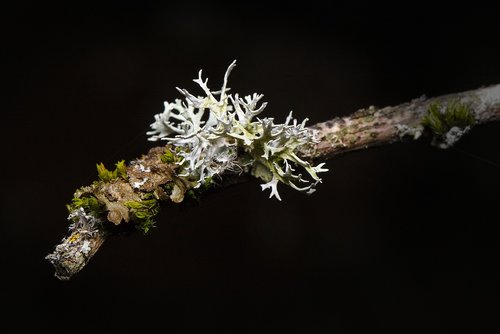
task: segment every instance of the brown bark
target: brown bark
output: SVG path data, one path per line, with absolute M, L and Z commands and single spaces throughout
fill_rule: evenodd
M 407 103 L 396 106 L 382 108 L 370 107 L 366 109 L 362 109 L 347 117 L 334 119 L 314 125 L 310 128 L 317 132 L 318 143 L 306 148 L 301 152 L 303 157 L 307 159 L 325 159 L 341 153 L 392 143 L 400 140 L 406 136 L 412 136 L 417 140 L 423 130 L 422 119 L 427 112 L 431 104 L 436 103 L 443 105 L 452 102 L 458 102 L 469 107 L 476 119 L 476 124 L 500 120 L 500 84 L 475 90 L 428 99 L 424 98 L 419 98 Z

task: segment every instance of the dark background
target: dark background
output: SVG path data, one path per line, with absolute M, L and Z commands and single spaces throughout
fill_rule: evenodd
M 23 2 L 2 10 L 2 41 L 5 84 L 2 112 L 2 165 L 0 233 L 2 264 L 2 332 L 14 333 L 23 329 L 79 332 L 260 333 L 300 332 L 305 333 L 406 332 L 445 333 L 461 328 L 477 333 L 491 325 L 498 329 L 499 246 L 498 211 L 500 182 L 499 123 L 477 127 L 453 149 L 443 151 L 430 147 L 428 141 L 398 144 L 334 158 L 317 192 L 310 197 L 281 186 L 282 202 L 267 199 L 256 180 L 204 198 L 198 206 L 165 208 L 158 219 L 157 228 L 147 237 L 138 234 L 110 239 L 82 273 L 69 282 L 57 281 L 44 257 L 67 231 L 66 205 L 75 189 L 96 179 L 95 163 L 135 158 L 152 146 L 144 135 L 155 114 L 162 111 L 163 101 L 179 97 L 175 85 L 199 92 L 191 80 L 202 67 L 213 88 L 219 87 L 226 67 L 234 58 L 239 61 L 229 83 L 235 93 L 263 92 L 270 103 L 265 114 L 283 120 L 291 108 L 298 119 L 310 117 L 310 124 L 350 113 L 361 107 L 395 105 L 423 95 L 434 96 L 500 83 L 500 22 L 497 9 L 476 3 L 438 8 L 434 2 L 397 5 L 324 4 L 309 1 L 294 5 L 283 2 L 279 7 L 257 2 L 219 3 L 113 1 L 94 5 L 84 2 L 69 5 Z

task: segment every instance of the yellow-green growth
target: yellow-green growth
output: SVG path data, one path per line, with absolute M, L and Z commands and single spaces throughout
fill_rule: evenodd
M 153 228 L 155 223 L 154 218 L 159 212 L 159 205 L 156 199 L 152 198 L 153 199 L 147 199 L 140 201 L 128 201 L 123 204 L 130 209 L 130 212 L 133 216 L 136 221 L 137 228 L 141 230 L 146 234 Z
M 83 197 L 74 197 L 71 203 L 66 205 L 69 212 L 72 212 L 82 207 L 86 212 L 94 214 L 97 217 L 103 213 L 105 208 L 103 203 L 99 202 L 99 200 L 93 196 L 87 196 Z
M 127 172 L 125 162 L 123 159 L 115 164 L 115 168 L 112 172 L 106 168 L 103 163 L 101 163 L 96 165 L 99 179 L 105 182 L 108 182 L 114 179 L 119 178 L 127 179 Z
M 163 163 L 174 163 L 175 161 L 175 157 L 174 153 L 173 153 L 167 148 L 166 147 L 165 152 L 160 158 Z
M 176 154 L 179 151 L 176 149 L 176 153 L 173 152 L 171 151 L 169 147 L 165 147 L 165 152 L 160 158 L 163 163 L 175 163 L 181 161 L 181 157 L 180 157 Z
M 198 188 L 189 189 L 186 193 L 186 197 L 191 200 L 198 201 L 200 200 L 202 195 L 214 185 L 213 178 L 209 176 L 203 180 L 203 181 Z
M 457 127 L 462 129 L 474 125 L 475 121 L 474 115 L 472 113 L 470 107 L 456 100 L 447 103 L 446 107 L 443 109 L 439 103 L 430 103 L 427 113 L 422 120 L 422 125 L 430 129 L 435 134 L 439 136 L 443 136 L 453 127 Z

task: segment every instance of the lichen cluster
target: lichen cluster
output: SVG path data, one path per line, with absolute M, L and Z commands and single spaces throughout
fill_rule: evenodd
M 151 141 L 164 140 L 176 148 L 181 159 L 175 163 L 180 166 L 181 175 L 194 182 L 195 189 L 208 180 L 225 173 L 249 172 L 267 182 L 261 185 L 262 189 L 271 189 L 270 196 L 281 200 L 277 188 L 278 181 L 297 190 L 312 193 L 320 180 L 318 173 L 326 171 L 322 163 L 315 166 L 297 156 L 298 148 L 315 141 L 313 133 L 305 127 L 306 120 L 299 123 L 290 113 L 284 124 L 276 124 L 273 118 L 258 118 L 268 103 L 260 103 L 263 96 L 255 93 L 242 98 L 237 94 L 228 94 L 227 82 L 231 71 L 235 66 L 234 61 L 226 71 L 222 87 L 220 91 L 211 91 L 207 85 L 208 79 L 203 80 L 201 70 L 198 77 L 194 81 L 204 90 L 205 96 L 194 96 L 186 90 L 177 88 L 184 97 L 184 101 L 178 99 L 171 103 L 164 102 L 165 109 L 162 113 L 155 115 L 155 121 L 151 125 L 152 131 L 147 132 Z M 302 177 L 305 173 L 309 175 L 309 179 Z
M 305 120 L 300 123 L 289 114 L 284 124 L 276 124 L 272 118 L 257 118 L 266 106 L 266 102 L 261 104 L 262 95 L 255 94 L 241 98 L 237 95 L 227 94 L 227 79 L 235 65 L 234 61 L 226 72 L 222 89 L 218 92 L 212 92 L 199 72 L 199 78 L 195 80 L 205 92 L 205 97 L 196 97 L 185 90 L 178 89 L 185 96 L 185 101 L 177 100 L 173 103 L 165 102 L 165 111 L 155 116 L 155 122 L 150 126 L 154 129 L 148 133 L 151 141 L 162 140 L 168 141 L 166 146 L 152 148 L 148 154 L 127 164 L 123 161 L 116 162 L 114 170 L 109 170 L 101 163 L 97 165 L 98 180 L 87 186 L 79 188 L 68 206 L 70 220 L 75 224 L 87 221 L 102 228 L 106 221 L 116 225 L 126 222 L 133 222 L 136 227 L 146 233 L 154 226 L 154 220 L 159 211 L 159 202 L 168 200 L 179 204 L 186 197 L 195 198 L 212 185 L 215 178 L 225 174 L 249 172 L 265 181 L 261 189 L 271 189 L 271 197 L 280 198 L 276 185 L 281 182 L 301 191 L 311 193 L 320 179 L 317 174 L 324 171 L 323 164 L 315 166 L 297 156 L 297 150 L 304 145 L 314 142 L 313 133 L 305 127 Z M 309 175 L 309 180 L 303 177 L 299 169 Z

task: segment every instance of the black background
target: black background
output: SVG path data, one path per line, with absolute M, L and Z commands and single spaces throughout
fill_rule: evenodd
M 44 257 L 67 231 L 65 206 L 75 189 L 96 179 L 95 163 L 135 158 L 152 146 L 144 135 L 154 114 L 162 111 L 162 101 L 177 98 L 176 85 L 199 93 L 192 79 L 202 67 L 213 89 L 219 87 L 225 69 L 234 58 L 239 61 L 229 83 L 235 93 L 263 92 L 270 103 L 265 114 L 283 120 L 291 108 L 298 119 L 310 117 L 310 124 L 350 113 L 361 107 L 395 105 L 425 94 L 433 96 L 500 83 L 500 22 L 497 9 L 475 3 L 442 8 L 433 3 L 391 5 L 325 4 L 309 1 L 294 5 L 283 2 L 278 6 L 255 2 L 218 3 L 113 1 L 96 5 L 74 2 L 70 5 L 23 2 L 2 10 L 5 93 L 2 106 L 1 229 L 2 279 L 1 300 L 4 311 L 0 325 L 9 333 L 24 329 L 81 332 L 259 333 L 450 332 L 458 328 L 478 332 L 491 325 L 498 329 L 498 260 L 499 150 L 498 123 L 477 127 L 453 149 L 443 151 L 430 147 L 427 141 L 397 144 L 338 157 L 328 163 L 329 170 L 317 192 L 309 197 L 281 186 L 282 202 L 267 199 L 256 180 L 204 198 L 198 206 L 164 208 L 158 220 L 158 227 L 147 237 L 138 234 L 110 239 L 83 272 L 69 282 L 57 281 Z

